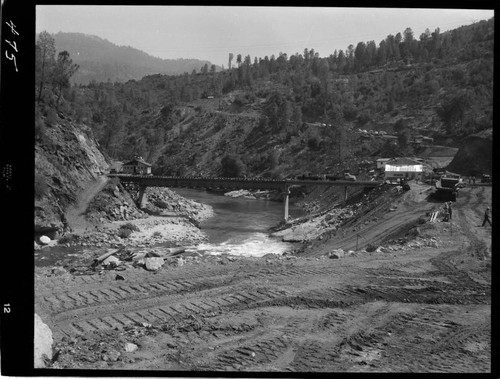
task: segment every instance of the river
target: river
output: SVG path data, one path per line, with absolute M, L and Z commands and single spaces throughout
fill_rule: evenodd
M 175 188 L 176 192 L 183 197 L 212 206 L 216 215 L 201 223 L 200 228 L 209 238 L 208 242 L 193 246 L 187 247 L 187 251 L 216 255 L 226 253 L 233 255 L 261 257 L 269 253 L 278 254 L 295 249 L 298 245 L 282 242 L 279 238 L 269 237 L 269 228 L 276 225 L 282 220 L 284 212 L 283 203 L 259 199 L 232 198 L 211 192 L 191 189 Z M 62 259 L 66 259 L 72 256 L 77 257 L 84 251 L 92 250 L 92 247 L 76 246 L 72 247 L 56 246 L 52 248 L 48 247 L 35 252 L 35 266 L 49 266 Z M 298 217 L 305 214 L 300 208 L 290 205 L 289 210 L 290 217 Z
M 269 253 L 280 254 L 288 250 L 295 249 L 296 245 L 285 243 L 276 238 L 268 237 L 269 228 L 278 224 L 283 218 L 284 211 L 283 203 L 259 199 L 232 198 L 204 191 L 183 188 L 174 190 L 181 196 L 212 206 L 217 215 L 204 221 L 200 226 L 202 231 L 208 235 L 209 242 L 196 246 L 193 250 L 204 253 L 215 254 L 228 253 L 233 255 L 256 256 L 262 256 Z M 300 217 L 304 212 L 291 204 L 289 211 L 291 217 Z

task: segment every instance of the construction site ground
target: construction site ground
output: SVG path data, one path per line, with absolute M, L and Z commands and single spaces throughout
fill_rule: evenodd
M 393 212 L 377 207 L 344 227 L 344 231 L 310 243 L 297 255 L 250 257 L 212 256 L 177 267 L 165 267 L 155 272 L 132 267 L 120 272 L 112 270 L 89 276 L 61 275 L 46 275 L 47 268 L 35 268 L 35 310 L 50 327 L 54 337 L 54 357 L 48 367 L 81 369 L 192 371 L 303 372 L 490 372 L 491 365 L 491 226 L 481 227 L 485 207 L 491 204 L 491 186 L 465 187 L 454 204 L 452 222 L 429 223 L 429 212 L 442 206 L 442 202 L 429 198 L 428 185 L 412 185 L 412 189 L 399 197 Z M 408 231 L 404 227 L 420 218 L 426 216 L 427 222 L 420 225 L 419 238 L 433 238 L 438 243 L 432 246 L 421 244 L 387 249 Z M 364 244 L 387 247 L 369 252 L 361 249 L 341 259 L 328 259 L 327 252 L 336 249 L 355 250 L 360 233 Z

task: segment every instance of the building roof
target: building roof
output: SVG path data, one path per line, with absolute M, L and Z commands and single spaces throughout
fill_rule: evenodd
M 385 168 L 385 172 L 423 172 L 423 166 L 420 162 L 407 158 L 396 158 L 386 163 Z
M 134 166 L 142 164 L 143 165 L 151 167 L 152 166 L 151 164 L 146 162 L 140 157 L 137 157 L 132 160 L 123 164 L 125 165 L 123 166 L 128 165 L 126 166 L 130 165 Z
M 395 158 L 395 159 L 390 161 L 390 164 L 393 166 L 414 165 L 421 165 L 421 163 L 415 160 L 407 158 Z
M 392 160 L 394 158 L 380 158 L 375 161 L 379 162 L 384 162 Z
M 416 165 L 401 165 L 395 166 L 391 164 L 386 164 L 385 168 L 385 172 L 423 172 L 423 165 L 418 164 Z

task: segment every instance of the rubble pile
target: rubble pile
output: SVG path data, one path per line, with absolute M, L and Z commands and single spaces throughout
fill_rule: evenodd
M 150 213 L 161 214 L 166 211 L 174 212 L 179 215 L 182 215 L 198 223 L 214 215 L 213 209 L 208 205 L 199 203 L 183 197 L 168 188 L 146 188 L 146 195 L 148 200 L 146 207 Z
M 310 217 L 306 217 L 295 220 L 291 223 L 287 229 L 277 231 L 271 234 L 277 237 L 281 237 L 284 242 L 299 242 L 311 240 L 319 237 L 327 231 L 332 231 L 338 229 L 347 219 L 351 218 L 354 214 L 352 207 L 347 207 L 345 208 L 334 208 L 322 214 Z
M 124 190 L 121 184 L 110 181 L 102 191 L 98 194 L 97 194 L 89 205 L 85 213 L 87 220 L 88 220 L 94 223 L 102 223 L 114 221 L 132 220 L 147 217 L 147 214 L 138 209 L 133 201 L 128 194 Z
M 105 270 L 112 270 L 118 272 L 133 268 L 142 268 L 148 271 L 158 271 L 166 266 L 175 267 L 179 267 L 190 262 L 196 264 L 200 262 L 201 253 L 187 253 L 185 247 L 160 248 L 140 249 L 136 249 L 129 247 L 123 247 L 117 250 L 110 249 L 105 253 L 99 256 L 95 256 L 91 259 L 68 268 L 69 272 L 75 275 L 90 275 L 103 272 Z M 116 280 L 121 280 L 117 276 Z
M 240 189 L 242 190 L 237 190 L 224 193 L 224 196 L 236 198 L 257 199 L 269 199 L 271 195 L 271 191 L 267 190 L 252 190 Z

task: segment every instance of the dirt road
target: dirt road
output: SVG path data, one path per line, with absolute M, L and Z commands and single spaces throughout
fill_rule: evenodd
M 69 225 L 74 232 L 81 232 L 87 228 L 91 228 L 93 226 L 87 221 L 86 221 L 83 215 L 87 207 L 94 197 L 96 195 L 103 189 L 109 179 L 105 176 L 102 176 L 93 182 L 89 183 L 85 189 L 79 194 L 75 205 L 68 208 L 66 212 L 65 216 Z
M 491 256 L 488 251 L 491 239 L 491 228 L 478 228 L 486 204 L 491 204 L 491 187 L 465 188 L 456 203 L 452 230 L 449 223 L 435 223 L 425 231 L 439 238 L 439 247 L 421 247 L 382 252 L 359 252 L 338 260 L 316 255 L 254 258 L 212 257 L 178 267 L 166 267 L 155 273 L 136 268 L 90 276 L 46 276 L 39 269 L 36 273 L 35 310 L 53 330 L 58 354 L 53 366 L 63 368 L 151 370 L 323 372 L 489 372 L 491 368 Z M 423 199 L 417 198 L 401 204 L 392 221 L 401 224 L 418 216 L 431 205 Z M 391 228 L 373 228 L 373 239 L 383 240 Z M 128 342 L 139 347 L 134 351 L 124 351 Z

